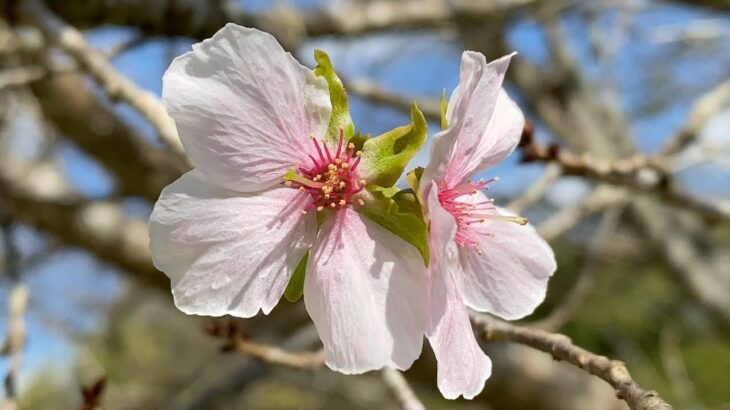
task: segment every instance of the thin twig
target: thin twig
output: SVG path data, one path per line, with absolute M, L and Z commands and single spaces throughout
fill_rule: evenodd
M 394 369 L 388 368 L 384 368 L 382 371 L 382 376 L 385 383 L 394 397 L 398 402 L 403 410 L 425 410 L 425 407 L 418 398 L 405 378 L 402 373 Z
M 544 172 L 537 181 L 536 181 L 525 190 L 521 196 L 511 201 L 506 207 L 513 212 L 520 215 L 524 210 L 534 203 L 540 200 L 545 194 L 555 183 L 559 179 L 562 174 L 562 171 L 559 164 L 550 163 L 546 165 Z
M 615 205 L 623 203 L 629 198 L 626 190 L 620 188 L 607 185 L 601 185 L 596 188 L 582 200 L 576 204 L 562 209 L 540 224 L 537 229 L 540 236 L 549 241 L 560 236 L 575 226 L 588 216 Z
M 681 403 L 689 409 L 698 409 L 707 407 L 698 401 L 694 386 L 688 374 L 682 355 L 683 355 L 680 344 L 680 333 L 676 321 L 672 321 L 664 326 L 660 334 L 659 350 L 662 366 L 678 403 Z
M 277 347 L 254 342 L 240 338 L 236 338 L 231 341 L 230 347 L 235 350 L 249 355 L 268 364 L 280 365 L 297 369 L 316 369 L 321 368 L 324 364 L 324 353 L 322 350 L 315 352 L 302 352 L 294 353 L 286 351 Z
M 585 255 L 585 260 L 579 272 L 575 284 L 557 307 L 547 317 L 532 324 L 533 327 L 549 331 L 556 331 L 562 328 L 576 312 L 586 299 L 593 288 L 597 269 L 597 262 L 601 251 L 613 232 L 618 222 L 621 212 L 621 207 L 615 207 L 607 210 L 603 215 L 596 232 L 589 242 Z
M 23 86 L 42 78 L 47 74 L 47 70 L 39 66 L 27 66 L 25 67 L 20 67 L 8 69 L 0 71 L 0 90 L 8 88 Z
M 637 154 L 627 159 L 621 159 L 613 161 L 597 158 L 588 154 L 578 155 L 562 150 L 558 145 L 551 145 L 545 146 L 533 141 L 529 141 L 522 145 L 524 155 L 523 162 L 537 161 L 557 163 L 561 165 L 564 175 L 570 175 L 586 177 L 597 181 L 624 186 L 640 191 L 651 190 L 673 205 L 694 211 L 711 221 L 730 220 L 730 206 L 726 206 L 710 200 L 697 197 L 688 193 L 675 182 L 665 160 L 661 158 L 653 158 Z
M 657 392 L 644 390 L 631 377 L 624 363 L 619 361 L 595 354 L 573 344 L 569 337 L 564 335 L 526 327 L 513 325 L 485 315 L 471 313 L 472 322 L 478 327 L 480 332 L 487 341 L 507 340 L 529 346 L 550 354 L 557 360 L 563 360 L 602 379 L 611 385 L 616 391 L 617 397 L 625 401 L 632 410 L 672 410 L 671 406 L 658 396 Z
M 236 351 L 244 353 L 266 363 L 285 366 L 297 369 L 314 369 L 321 368 L 324 364 L 324 353 L 322 350 L 315 352 L 308 352 L 292 353 L 275 346 L 272 346 L 251 341 L 246 330 L 241 328 L 238 322 L 231 320 L 213 320 L 205 324 L 205 332 L 213 337 L 224 339 L 226 343 L 223 345 L 221 350 L 225 352 L 232 351 Z
M 182 157 L 182 148 L 174 122 L 166 112 L 158 98 L 149 92 L 140 88 L 127 78 L 114 69 L 102 53 L 90 47 L 80 32 L 57 17 L 39 0 L 25 0 L 21 2 L 22 10 L 30 21 L 40 29 L 48 41 L 54 43 L 73 58 L 82 70 L 86 71 L 102 88 L 112 101 L 122 100 L 134 108 L 141 114 L 155 127 L 163 142 L 177 154 Z
M 14 282 L 8 300 L 8 325 L 6 339 L 0 350 L 0 356 L 7 356 L 10 361 L 4 380 L 5 398 L 2 405 L 2 410 L 15 410 L 19 408 L 17 401 L 17 379 L 22 365 L 24 344 L 26 339 L 26 326 L 24 318 L 29 295 L 29 289 L 20 282 L 20 264 L 18 252 L 11 234 L 11 223 L 3 219 L 1 228 L 5 253 L 5 270 L 10 279 Z
M 19 283 L 13 286 L 8 301 L 8 310 L 9 320 L 7 337 L 1 352 L 10 358 L 10 364 L 4 380 L 5 392 L 5 400 L 3 404 L 2 410 L 14 410 L 18 409 L 17 396 L 17 384 L 18 374 L 22 365 L 23 356 L 22 352 L 26 337 L 26 326 L 23 318 L 27 304 L 29 291 L 25 285 Z
M 726 107 L 730 105 L 730 78 L 698 98 L 693 105 L 688 120 L 662 147 L 659 151 L 657 155 L 664 157 L 673 155 L 679 152 L 697 138 L 700 131 L 710 118 Z
M 426 118 L 432 121 L 440 121 L 440 104 L 438 100 L 426 98 L 412 99 L 388 91 L 381 88 L 371 81 L 364 79 L 345 80 L 343 82 L 348 92 L 359 96 L 373 103 L 394 108 L 406 113 L 410 112 L 411 105 L 416 102 Z

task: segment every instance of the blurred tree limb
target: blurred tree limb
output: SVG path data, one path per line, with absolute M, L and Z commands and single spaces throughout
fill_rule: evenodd
M 145 222 L 131 218 L 125 213 L 120 204 L 108 201 L 90 200 L 75 194 L 54 164 L 46 162 L 22 163 L 4 157 L 0 164 L 0 185 L 2 189 L 4 205 L 15 219 L 45 231 L 59 239 L 67 245 L 78 246 L 88 250 L 93 254 L 126 270 L 135 277 L 160 288 L 169 288 L 169 280 L 152 266 L 148 243 L 147 227 Z
M 24 317 L 29 297 L 29 288 L 21 282 L 20 261 L 20 256 L 15 244 L 15 240 L 12 234 L 12 223 L 4 214 L 4 210 L 0 209 L 1 214 L 0 228 L 4 250 L 4 261 L 3 271 L 13 283 L 7 302 L 7 312 L 8 321 L 6 338 L 0 348 L 0 357 L 7 356 L 9 363 L 6 374 L 3 379 L 5 396 L 2 405 L 1 410 L 16 410 L 20 408 L 18 402 L 18 389 L 17 385 L 23 359 L 23 350 L 26 343 L 26 325 Z
M 20 9 L 24 16 L 42 31 L 47 41 L 54 43 L 74 59 L 79 66 L 93 78 L 105 91 L 112 101 L 120 100 L 126 102 L 146 118 L 156 129 L 163 143 L 176 155 L 183 160 L 184 155 L 174 122 L 168 114 L 159 99 L 148 91 L 141 89 L 128 78 L 116 71 L 102 53 L 91 48 L 86 42 L 83 36 L 78 30 L 62 21 L 51 12 L 41 0 L 22 0 Z
M 309 37 L 339 35 L 355 36 L 373 32 L 403 29 L 433 28 L 455 23 L 480 23 L 485 18 L 503 16 L 539 2 L 532 0 L 508 0 L 496 2 L 477 2 L 466 0 L 453 1 L 437 0 L 375 1 L 345 3 L 341 6 L 304 12 L 281 6 L 262 13 L 250 13 L 233 1 L 163 0 L 132 0 L 123 2 L 112 0 L 67 0 L 47 2 L 53 11 L 76 27 L 86 28 L 109 24 L 138 27 L 144 34 L 155 36 L 184 36 L 200 39 L 208 38 L 227 22 L 253 27 L 257 27 L 275 34 L 288 48 L 296 47 L 304 39 Z M 0 0 L 0 9 L 12 9 L 13 0 Z

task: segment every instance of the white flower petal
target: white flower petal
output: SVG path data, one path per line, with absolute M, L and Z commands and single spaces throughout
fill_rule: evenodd
M 298 63 L 290 54 L 285 52 L 272 36 L 257 30 L 228 24 L 211 38 L 193 46 L 193 50 L 175 59 L 165 74 L 163 80 L 163 101 L 168 112 L 174 119 L 185 150 L 197 167 L 210 179 L 223 187 L 244 192 L 254 192 L 273 187 L 288 169 L 307 161 L 307 154 L 311 149 L 310 136 L 322 137 L 327 127 L 331 109 L 326 81 Z
M 427 183 L 435 179 L 443 182 L 445 186 L 452 187 L 497 164 L 512 152 L 519 142 L 524 123 L 524 117 L 519 109 L 501 87 L 512 54 L 486 64 L 486 58 L 480 53 L 466 51 L 462 57 L 460 84 L 452 95 L 448 107 L 449 127 L 436 135 L 431 149 L 431 159 L 425 171 L 423 180 Z
M 426 317 L 426 274 L 421 257 L 415 248 L 386 229 L 348 208 L 333 215 L 322 225 L 308 262 L 304 294 L 306 307 L 316 327 L 325 349 L 326 364 L 332 369 L 347 374 L 360 373 L 388 366 L 405 371 L 421 353 Z
M 491 313 L 509 320 L 515 320 L 530 314 L 545 298 L 549 278 L 556 271 L 556 262 L 552 249 L 537 233 L 531 225 L 520 225 L 511 222 L 487 219 L 483 222 L 472 226 L 489 235 L 480 235 L 480 243 L 481 255 L 471 248 L 460 249 L 460 257 L 463 273 L 457 276 L 456 282 L 465 303 L 472 309 Z M 481 192 L 476 200 L 483 200 L 484 196 Z M 499 210 L 501 214 L 512 214 L 505 210 Z
M 481 349 L 477 342 L 469 320 L 468 313 L 454 284 L 452 273 L 458 275 L 458 264 L 437 266 L 431 271 L 430 316 L 430 322 L 427 332 L 427 336 L 434 352 L 438 363 L 437 372 L 437 381 L 439 389 L 444 397 L 448 399 L 455 399 L 462 395 L 467 399 L 471 399 L 481 392 L 487 379 L 491 374 L 491 361 Z
M 455 219 L 441 204 L 438 197 L 438 188 L 436 182 L 432 180 L 430 189 L 424 190 L 426 196 L 425 206 L 428 214 L 429 222 L 429 243 L 431 264 L 440 264 L 442 259 L 448 259 L 455 260 L 458 254 L 453 250 L 454 239 L 457 229 L 457 224 Z
M 471 178 L 487 169 L 494 167 L 512 153 L 519 143 L 524 125 L 524 117 L 521 111 L 504 90 L 500 88 L 496 104 L 492 114 L 492 119 L 481 134 L 476 134 L 469 136 L 463 131 L 459 138 L 454 154 L 455 164 L 451 167 L 447 178 L 454 181 L 462 181 Z M 485 113 L 481 115 L 489 115 Z
M 242 317 L 253 317 L 260 309 L 267 315 L 278 302 L 296 266 L 310 247 L 316 235 L 316 221 L 314 215 L 302 215 L 301 210 L 310 198 L 294 189 L 279 188 L 254 194 L 244 194 L 219 187 L 209 181 L 198 170 L 192 170 L 164 189 L 150 218 L 150 245 L 155 266 L 170 277 L 176 306 L 185 313 L 215 316 L 227 314 Z

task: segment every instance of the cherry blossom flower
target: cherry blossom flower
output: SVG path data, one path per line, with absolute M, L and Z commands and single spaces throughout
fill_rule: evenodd
M 230 24 L 209 39 L 193 46 L 193 50 L 175 59 L 163 78 L 163 102 L 175 121 L 183 146 L 196 167 L 163 190 L 150 219 L 151 249 L 155 266 L 170 277 L 176 306 L 187 314 L 250 317 L 261 311 L 267 315 L 279 301 L 293 273 L 308 252 L 304 290 L 305 305 L 325 347 L 326 365 L 342 373 L 358 373 L 387 366 L 406 370 L 420 354 L 427 309 L 423 301 L 427 285 L 424 262 L 416 249 L 393 233 L 357 212 L 368 173 L 366 162 L 343 137 L 324 139 L 332 110 L 327 81 L 300 64 L 267 33 Z
M 518 144 L 524 122 L 523 114 L 501 87 L 511 56 L 504 57 L 488 64 L 482 53 L 466 52 L 462 56 L 460 82 L 450 99 L 446 114 L 448 127 L 436 135 L 432 144 L 430 161 L 423 173 L 420 184 L 424 207 L 429 223 L 429 242 L 431 258 L 428 270 L 430 277 L 429 321 L 426 334 L 438 360 L 438 386 L 444 397 L 452 399 L 459 397 L 472 398 L 480 392 L 491 373 L 491 362 L 477 344 L 468 316 L 467 307 L 500 316 L 506 319 L 518 319 L 531 313 L 544 299 L 548 280 L 556 268 L 554 254 L 549 246 L 524 219 L 497 208 L 493 201 L 482 193 L 493 180 L 471 181 L 474 176 L 494 166 L 510 154 Z

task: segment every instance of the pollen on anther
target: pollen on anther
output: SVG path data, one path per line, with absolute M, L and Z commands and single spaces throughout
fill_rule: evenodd
M 347 147 L 348 149 L 353 150 L 354 150 L 355 147 L 354 143 L 349 143 Z
M 318 212 L 319 210 L 319 212 L 323 211 L 324 207 L 321 205 L 316 208 Z

